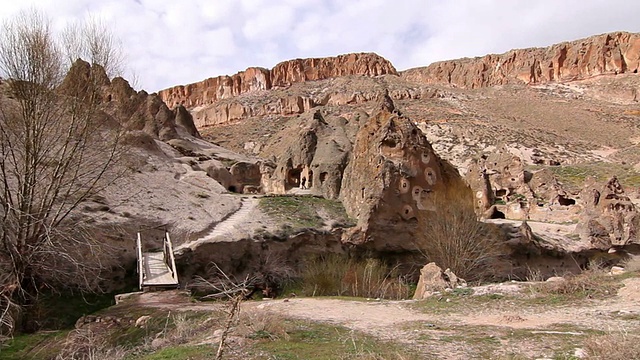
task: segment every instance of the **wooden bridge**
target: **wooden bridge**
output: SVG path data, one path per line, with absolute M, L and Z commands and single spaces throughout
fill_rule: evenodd
M 137 239 L 136 243 L 138 264 L 139 284 L 140 289 L 144 291 L 150 291 L 171 288 L 178 288 L 179 284 L 172 244 L 168 232 L 165 231 L 165 235 L 163 241 L 163 247 L 162 251 L 152 252 L 143 252 L 141 237 L 140 233 L 137 234 Z

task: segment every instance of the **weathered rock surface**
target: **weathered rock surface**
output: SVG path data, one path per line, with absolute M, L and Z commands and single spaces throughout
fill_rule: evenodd
M 412 69 L 402 72 L 402 77 L 410 81 L 431 84 L 440 84 L 471 89 L 475 88 L 518 83 L 533 84 L 579 80 L 606 74 L 637 73 L 640 67 L 640 34 L 616 32 L 558 44 L 549 47 L 512 50 L 504 54 L 437 62 L 426 67 Z
M 347 75 L 341 77 L 302 83 L 295 83 L 285 89 L 281 88 L 273 88 L 267 92 L 243 95 L 219 100 L 207 105 L 195 107 L 191 109 L 196 126 L 200 128 L 231 123 L 253 117 L 288 116 L 301 114 L 312 111 L 316 108 L 326 107 L 357 106 L 376 101 L 381 93 L 386 91 L 393 100 L 401 100 L 431 98 L 444 95 L 442 91 L 418 85 L 407 86 L 407 83 L 398 84 L 399 78 L 394 75 L 386 75 L 375 78 L 353 75 Z
M 420 300 L 425 299 L 433 295 L 446 289 L 452 289 L 466 286 L 466 280 L 459 278 L 449 269 L 447 269 L 443 272 L 441 268 L 435 263 L 432 262 L 425 265 L 420 271 L 420 277 L 413 298 L 415 300 Z
M 615 176 L 604 184 L 591 183 L 586 185 L 582 192 L 582 196 L 586 204 L 576 231 L 583 239 L 588 240 L 594 249 L 605 250 L 640 243 L 638 236 L 640 228 L 640 215 L 636 207 L 627 195 Z
M 340 193 L 343 179 L 343 173 L 351 155 L 352 143 L 349 134 L 349 128 L 358 126 L 358 120 L 353 120 L 350 125 L 346 118 L 331 116 L 324 116 L 318 111 L 302 118 L 299 128 L 287 129 L 279 135 L 278 139 L 288 139 L 287 144 L 282 144 L 278 141 L 268 146 L 266 151 L 276 155 L 276 162 L 270 164 L 264 163 L 262 169 L 262 190 L 268 193 L 284 194 L 293 189 L 299 188 L 312 194 L 319 195 L 332 199 L 337 198 Z
M 345 169 L 340 197 L 349 215 L 358 220 L 357 227 L 350 229 L 348 241 L 360 244 L 366 243 L 377 250 L 396 251 L 415 249 L 413 242 L 415 227 L 413 222 L 418 212 L 427 210 L 436 211 L 432 192 L 462 181 L 456 169 L 438 157 L 420 130 L 407 118 L 400 115 L 393 107 L 393 103 L 387 94 L 383 96 L 379 113 L 366 121 L 360 128 L 357 134 L 351 160 Z
M 216 101 L 248 93 L 264 90 L 268 90 L 274 87 L 284 87 L 301 82 L 319 80 L 341 76 L 352 75 L 375 76 L 387 74 L 397 75 L 397 71 L 389 61 L 373 53 L 358 53 L 326 58 L 296 59 L 280 63 L 270 70 L 262 68 L 249 68 L 232 76 L 221 76 L 188 85 L 182 85 L 159 91 L 159 95 L 168 106 L 173 108 L 178 105 L 183 105 L 188 108 L 210 104 Z M 289 99 L 290 104 L 285 104 L 285 108 L 289 107 L 296 111 L 300 99 Z
M 476 207 L 481 215 L 486 218 L 502 218 L 561 222 L 577 220 L 582 207 L 576 200 L 578 197 L 570 194 L 564 189 L 550 170 L 544 169 L 533 172 L 527 171 L 521 158 L 512 154 L 506 146 L 502 146 L 490 154 L 474 160 L 469 166 L 465 179 L 474 192 L 476 200 Z
M 127 130 L 131 131 L 140 130 L 154 138 L 165 141 L 179 137 L 178 133 L 179 129 L 192 136 L 200 137 L 191 115 L 179 106 L 175 111 L 171 111 L 161 99 L 155 94 L 150 95 L 144 91 L 137 92 L 122 78 L 118 77 L 110 80 L 101 66 L 97 65 L 92 65 L 80 59 L 74 63 L 60 86 L 59 90 L 69 96 L 81 96 L 87 100 L 98 103 L 103 111 L 115 119 Z M 88 86 L 97 86 L 95 97 L 87 98 L 86 93 L 94 90 Z

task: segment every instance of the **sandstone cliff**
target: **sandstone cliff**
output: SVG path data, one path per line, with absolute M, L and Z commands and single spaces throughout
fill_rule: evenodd
M 247 93 L 271 89 L 275 87 L 283 87 L 302 82 L 326 79 L 340 76 L 353 75 L 375 76 L 387 74 L 397 75 L 397 71 L 389 61 L 373 53 L 358 53 L 326 58 L 294 59 L 280 63 L 270 70 L 254 67 L 248 69 L 231 76 L 221 76 L 209 79 L 193 84 L 177 86 L 159 91 L 159 96 L 171 108 L 181 104 L 189 108 L 204 105 L 210 104 L 221 99 L 225 99 Z
M 438 62 L 425 67 L 412 69 L 402 72 L 402 77 L 410 81 L 429 84 L 444 84 L 464 88 L 475 88 L 517 83 L 534 84 L 579 80 L 605 74 L 637 73 L 640 67 L 640 34 L 616 32 L 553 45 L 549 47 L 512 50 L 503 54 Z

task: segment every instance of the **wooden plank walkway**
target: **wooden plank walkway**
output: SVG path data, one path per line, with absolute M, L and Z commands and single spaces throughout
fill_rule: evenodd
M 142 285 L 143 287 L 148 286 L 178 286 L 178 281 L 167 265 L 164 256 L 164 252 L 148 252 L 143 254 L 144 262 L 144 275 Z

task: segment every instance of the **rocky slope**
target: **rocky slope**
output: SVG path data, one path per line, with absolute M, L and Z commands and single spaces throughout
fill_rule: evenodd
M 404 224 L 402 193 L 387 196 L 383 191 L 370 208 L 362 198 L 362 189 L 372 189 L 378 179 L 385 179 L 387 187 L 393 188 L 393 171 L 382 174 L 364 164 L 385 148 L 375 135 L 387 118 L 378 114 L 385 101 L 391 102 L 396 119 L 408 118 L 424 132 L 436 155 L 454 165 L 470 184 L 480 211 L 488 218 L 497 217 L 560 223 L 589 222 L 581 217 L 589 205 L 580 192 L 587 176 L 593 174 L 601 184 L 617 173 L 623 186 L 640 186 L 634 165 L 640 164 L 640 151 L 638 147 L 640 110 L 636 101 L 640 79 L 635 72 L 638 66 L 638 34 L 614 33 L 537 49 L 514 50 L 505 55 L 451 61 L 395 74 L 391 73 L 374 77 L 350 75 L 300 82 L 256 92 L 250 91 L 216 100 L 209 104 L 189 107 L 195 123 L 205 138 L 241 153 L 262 158 L 260 192 L 283 194 L 300 192 L 341 199 L 359 226 L 343 240 L 371 244 L 376 249 L 401 249 L 403 241 L 398 234 L 411 234 L 410 225 Z M 544 246 L 547 251 L 588 251 L 594 233 L 582 230 L 559 242 L 554 234 Z M 555 71 L 545 72 L 541 67 L 548 59 Z M 452 63 L 451 82 L 441 70 L 446 68 Z M 526 79 L 519 75 L 523 67 L 535 77 Z M 361 140 L 369 149 L 357 144 L 359 135 L 370 140 Z M 410 203 L 407 212 L 418 211 Z M 579 238 L 581 246 L 570 245 Z M 387 205 L 397 210 L 384 211 Z
M 210 104 L 218 100 L 254 92 L 280 87 L 284 87 L 301 82 L 326 79 L 341 76 L 352 75 L 375 76 L 387 74 L 397 74 L 396 70 L 389 61 L 373 53 L 362 53 L 358 54 L 350 54 L 327 58 L 298 59 L 286 61 L 278 64 L 271 70 L 260 68 L 250 68 L 231 76 L 221 76 L 188 85 L 178 86 L 159 91 L 159 95 L 166 104 L 172 107 L 180 104 L 189 107 Z
M 423 68 L 416 68 L 402 72 L 402 77 L 410 81 L 428 84 L 441 84 L 470 89 L 509 84 L 541 84 L 551 82 L 562 82 L 580 80 L 602 75 L 629 73 L 637 73 L 640 66 L 640 34 L 616 32 L 558 44 L 549 47 L 512 50 L 503 54 L 438 62 Z

